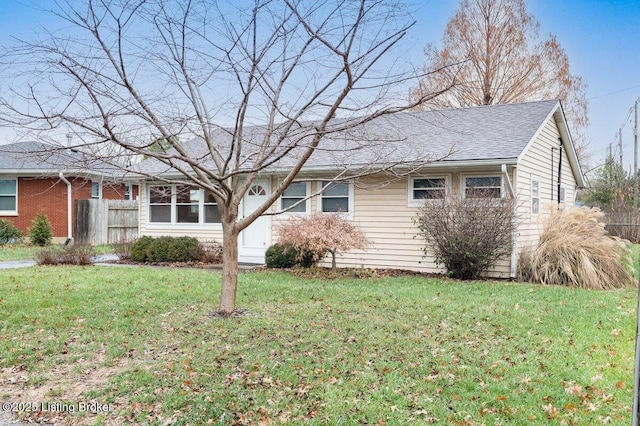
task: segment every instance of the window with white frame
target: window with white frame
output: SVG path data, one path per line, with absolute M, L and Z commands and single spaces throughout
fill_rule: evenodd
M 221 223 L 221 216 L 215 199 L 210 192 L 188 185 L 151 185 L 149 188 L 149 223 L 162 224 L 217 224 Z
M 208 191 L 205 191 L 204 204 L 204 223 L 221 223 L 221 216 L 219 211 L 218 206 L 212 193 Z
M 345 182 L 335 182 L 323 181 L 322 184 L 323 191 L 320 197 L 319 207 L 321 212 L 326 213 L 350 213 L 350 192 L 351 194 L 350 184 Z
M 185 185 L 176 185 L 176 223 L 199 223 L 200 191 L 198 188 Z
M 560 193 L 559 191 L 560 197 L 560 203 L 564 203 L 565 201 L 565 188 L 561 186 L 560 189 Z
M 101 193 L 101 187 L 100 182 L 96 181 L 92 181 L 91 184 L 91 198 L 94 199 L 100 199 Z
M 489 175 L 485 176 L 464 176 L 464 194 L 466 198 L 501 198 L 502 194 L 502 183 L 500 175 Z
M 446 177 L 441 176 L 439 177 L 426 177 L 412 178 L 409 180 L 410 188 L 409 201 L 411 205 L 419 205 L 425 201 L 423 200 L 433 200 L 444 199 L 447 193 L 447 181 Z
M 167 185 L 157 186 L 149 186 L 149 222 L 154 223 L 171 223 L 172 221 L 171 213 L 172 209 L 172 186 Z
M 17 179 L 0 179 L 0 214 L 17 214 Z
M 132 200 L 132 186 L 128 184 L 125 184 L 124 188 L 125 190 L 124 196 L 125 200 Z
M 531 176 L 531 215 L 535 215 L 539 214 L 540 210 L 540 179 L 536 176 Z
M 290 209 L 286 213 L 308 213 L 308 193 L 309 182 L 293 182 L 284 191 L 280 198 L 280 210 Z

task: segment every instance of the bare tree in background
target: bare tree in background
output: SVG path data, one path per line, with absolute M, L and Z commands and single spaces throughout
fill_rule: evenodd
M 525 0 L 462 0 L 460 6 L 446 27 L 441 46 L 430 44 L 426 47 L 426 69 L 438 69 L 441 65 L 457 62 L 460 66 L 442 68 L 423 79 L 413 93 L 416 100 L 445 82 L 455 78 L 456 86 L 451 90 L 422 104 L 423 108 L 431 109 L 512 103 L 548 99 L 560 99 L 566 112 L 567 120 L 581 159 L 585 157 L 586 129 L 588 122 L 588 105 L 585 95 L 586 85 L 581 77 L 571 73 L 567 54 L 552 34 L 539 42 L 539 22 L 527 12 Z
M 331 149 L 323 144 L 328 135 L 355 133 L 361 125 L 384 115 L 406 110 L 442 92 L 449 84 L 407 102 L 406 93 L 410 75 L 390 72 L 392 63 L 382 63 L 414 24 L 401 4 L 392 0 L 264 0 L 229 2 L 205 0 L 85 0 L 83 5 L 67 0 L 54 13 L 66 23 L 61 31 L 50 31 L 44 39 L 24 42 L 13 48 L 11 68 L 25 73 L 26 77 L 11 77 L 12 93 L 1 101 L 6 121 L 36 131 L 71 128 L 77 145 L 98 155 L 119 148 L 115 152 L 155 159 L 167 170 L 181 173 L 179 181 L 158 173 L 157 178 L 169 183 L 187 181 L 212 193 L 220 211 L 223 234 L 223 270 L 219 312 L 228 315 L 235 311 L 238 268 L 238 235 L 270 207 L 293 180 L 312 154 L 319 149 Z M 246 217 L 239 216 L 239 204 L 261 172 L 276 165 L 283 165 L 282 178 L 262 204 Z M 396 87 L 405 96 L 403 101 L 393 100 Z M 185 142 L 195 137 L 201 141 L 198 149 Z

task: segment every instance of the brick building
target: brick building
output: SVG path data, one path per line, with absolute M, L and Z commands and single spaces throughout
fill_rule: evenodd
M 137 186 L 123 182 L 123 172 L 113 165 L 98 163 L 78 150 L 37 142 L 22 142 L 8 145 L 0 145 L 0 219 L 8 220 L 21 230 L 24 236 L 28 234 L 28 230 L 38 213 L 45 214 L 52 225 L 54 240 L 63 241 L 69 237 L 73 238 L 73 207 L 76 200 L 89 199 L 117 199 L 124 200 L 137 198 Z

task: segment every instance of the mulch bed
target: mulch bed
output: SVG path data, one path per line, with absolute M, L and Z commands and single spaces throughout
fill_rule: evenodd
M 333 279 L 341 279 L 345 278 L 360 279 L 390 277 L 400 277 L 404 276 L 443 279 L 447 277 L 443 274 L 429 273 L 400 269 L 385 268 L 381 269 L 361 268 L 339 268 L 335 273 L 331 268 L 325 267 L 277 269 L 269 269 L 262 265 L 247 267 L 240 265 L 239 270 L 241 271 L 249 269 L 255 271 L 274 270 L 284 271 L 296 276 L 304 278 Z M 126 259 L 110 262 L 114 263 L 128 265 L 138 265 L 160 267 L 185 268 L 216 269 L 222 269 L 222 264 L 217 263 L 199 262 L 161 262 L 153 263 L 147 262 L 143 263 L 135 262 Z

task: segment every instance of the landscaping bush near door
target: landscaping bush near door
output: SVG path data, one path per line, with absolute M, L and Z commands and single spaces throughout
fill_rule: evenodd
M 139 238 L 132 244 L 130 252 L 131 260 L 135 262 L 139 262 L 143 263 L 148 261 L 148 256 L 147 252 L 150 245 L 154 240 L 151 236 L 143 236 Z
M 197 239 L 192 237 L 176 237 L 164 236 L 156 238 L 145 236 L 137 240 L 131 247 L 131 260 L 138 262 L 149 262 L 153 263 L 174 262 L 190 262 L 201 261 L 205 255 L 205 251 Z
M 328 254 L 331 254 L 332 264 L 332 270 L 336 272 L 336 256 L 340 253 L 358 249 L 365 249 L 371 244 L 364 233 L 355 224 L 338 214 L 313 214 L 306 217 L 293 217 L 279 228 L 279 242 L 284 245 L 295 249 L 296 263 L 314 265 Z

